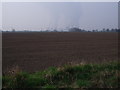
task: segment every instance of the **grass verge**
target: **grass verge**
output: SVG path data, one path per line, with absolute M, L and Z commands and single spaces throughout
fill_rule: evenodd
M 116 62 L 109 62 L 111 63 L 99 64 L 89 64 L 69 65 L 65 65 L 62 67 L 57 68 L 55 67 L 51 67 L 46 70 L 40 72 L 30 73 L 20 71 L 13 74 L 8 75 L 8 74 L 3 76 L 2 80 L 3 86 L 3 88 L 118 88 L 119 85 L 120 87 L 119 79 L 120 81 L 120 63 Z

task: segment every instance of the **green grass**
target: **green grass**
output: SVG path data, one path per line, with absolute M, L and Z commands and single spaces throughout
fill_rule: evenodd
M 66 65 L 62 67 L 54 68 L 56 67 L 47 68 L 49 69 L 40 72 L 32 73 L 22 72 L 18 72 L 14 74 L 10 75 L 4 75 L 3 78 L 3 88 L 54 88 L 90 88 L 118 88 L 116 87 L 120 86 L 119 79 L 120 81 L 120 63 L 116 62 L 110 62 L 112 63 L 98 64 L 93 64 L 75 65 Z

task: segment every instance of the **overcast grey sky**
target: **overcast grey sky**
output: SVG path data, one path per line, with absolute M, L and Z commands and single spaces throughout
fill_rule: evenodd
M 2 12 L 2 25 L 4 30 L 10 30 L 13 28 L 15 28 L 17 30 L 38 30 L 55 29 L 64 30 L 69 27 L 79 27 L 83 29 L 91 30 L 94 29 L 113 28 L 118 28 L 118 3 L 116 2 L 62 2 L 44 2 L 36 2 L 32 3 L 28 2 L 6 2 L 8 3 L 3 3 Z

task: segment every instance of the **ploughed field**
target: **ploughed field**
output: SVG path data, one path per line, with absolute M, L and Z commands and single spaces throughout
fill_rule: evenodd
M 109 32 L 93 32 L 95 33 L 89 32 L 43 32 L 15 32 L 11 33 L 3 33 L 2 36 L 2 58 L 3 72 L 9 71 L 12 68 L 17 66 L 18 67 L 24 71 L 30 72 L 34 72 L 42 70 L 52 66 L 61 66 L 68 63 L 79 63 L 83 62 L 88 63 L 97 63 L 113 61 L 117 61 L 118 55 L 118 35 L 117 33 Z

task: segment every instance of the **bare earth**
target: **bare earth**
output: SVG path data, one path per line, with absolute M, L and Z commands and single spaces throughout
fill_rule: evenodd
M 118 35 L 117 33 L 107 32 L 100 32 L 96 33 L 86 32 L 75 33 L 69 32 L 51 32 L 47 33 L 43 32 L 27 32 L 21 33 L 23 32 L 19 33 L 3 33 L 3 38 L 2 36 L 3 44 L 2 50 L 3 54 L 2 56 L 3 72 L 4 72 L 10 69 L 15 66 L 17 66 L 23 70 L 24 71 L 33 72 L 45 69 L 52 66 L 60 66 L 70 62 L 77 63 L 83 62 L 92 63 L 96 63 L 107 62 L 112 60 L 117 60 L 118 56 Z

